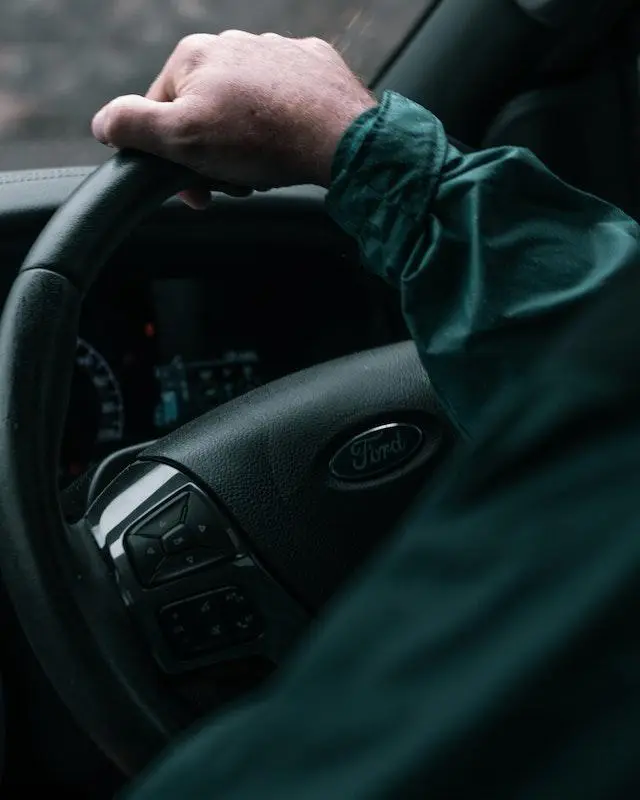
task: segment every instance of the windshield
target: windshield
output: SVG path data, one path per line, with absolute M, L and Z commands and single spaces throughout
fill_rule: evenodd
M 93 113 L 105 102 L 120 94 L 144 93 L 180 37 L 193 32 L 219 32 L 228 28 L 242 29 L 257 33 L 268 31 L 294 36 L 320 36 L 336 45 L 356 72 L 369 82 L 433 0 L 2 0 L 2 30 L 0 36 L 0 170 L 94 164 L 106 159 L 106 151 L 90 139 L 89 126 Z

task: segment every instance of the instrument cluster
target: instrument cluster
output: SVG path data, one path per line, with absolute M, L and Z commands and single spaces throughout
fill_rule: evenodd
M 86 299 L 80 321 L 74 374 L 60 464 L 61 484 L 66 485 L 113 452 L 157 439 L 204 413 L 260 385 L 322 362 L 406 337 L 403 329 L 394 333 L 388 320 L 386 288 L 376 282 L 366 281 L 355 271 L 347 272 L 342 263 L 304 264 L 282 257 L 276 270 L 258 261 L 225 266 L 185 276 L 186 270 L 177 261 L 171 270 L 157 268 L 158 257 L 149 256 L 149 263 L 121 264 L 115 269 L 106 271 Z
M 64 433 L 60 469 L 60 483 L 65 486 L 115 450 L 160 437 L 205 412 L 263 383 L 259 354 L 254 349 L 225 347 L 219 351 L 211 341 L 209 357 L 195 358 L 162 348 L 152 294 L 145 285 L 129 286 L 116 298 L 103 291 L 92 302 L 88 302 L 77 343 L 75 367 Z M 180 327 L 180 319 L 172 323 Z

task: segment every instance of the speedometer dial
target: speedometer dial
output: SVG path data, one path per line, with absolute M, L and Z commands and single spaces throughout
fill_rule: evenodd
M 78 339 L 76 358 L 76 369 L 81 373 L 91 382 L 98 407 L 98 425 L 96 433 L 96 443 L 118 442 L 122 439 L 124 431 L 124 408 L 120 386 L 106 360 L 100 353 L 83 339 Z
M 63 472 L 72 477 L 84 471 L 92 462 L 95 455 L 123 439 L 125 419 L 121 388 L 112 370 L 104 357 L 84 339 L 78 339 L 76 355 L 76 361 L 63 444 Z

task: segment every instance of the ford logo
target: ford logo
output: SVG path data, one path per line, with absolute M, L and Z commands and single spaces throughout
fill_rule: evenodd
M 330 462 L 330 471 L 334 477 L 349 481 L 365 481 L 396 469 L 409 460 L 421 446 L 423 439 L 423 431 L 415 425 L 406 423 L 392 423 L 376 427 L 354 437 L 337 452 Z

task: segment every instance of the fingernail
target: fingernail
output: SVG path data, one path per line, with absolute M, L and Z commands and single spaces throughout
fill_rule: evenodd
M 198 211 L 206 210 L 207 206 L 194 198 L 190 192 L 186 191 L 182 192 L 178 192 L 178 196 L 187 206 L 193 210 Z
M 102 143 L 109 146 L 113 146 L 107 141 L 106 133 L 108 117 L 108 111 L 106 107 L 98 112 L 94 117 L 92 123 L 92 132 L 95 138 Z

